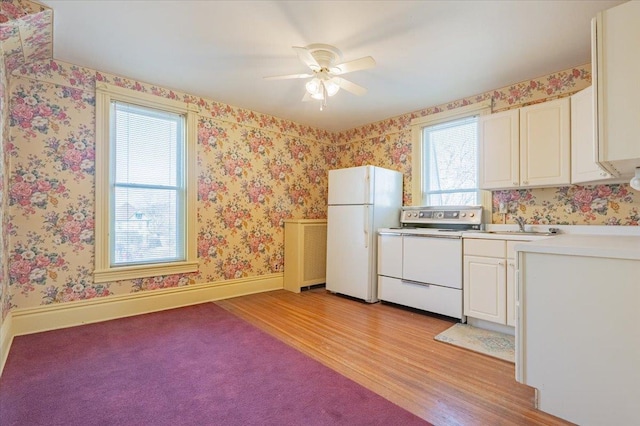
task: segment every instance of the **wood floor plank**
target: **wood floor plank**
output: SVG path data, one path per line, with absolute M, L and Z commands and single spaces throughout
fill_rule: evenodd
M 436 425 L 564 425 L 569 423 L 534 409 L 534 390 L 515 381 L 514 364 L 435 341 L 433 337 L 453 325 L 452 319 L 381 303 L 369 304 L 329 293 L 323 287 L 297 293 L 280 290 L 218 301 L 217 304 L 336 371 L 430 422 Z

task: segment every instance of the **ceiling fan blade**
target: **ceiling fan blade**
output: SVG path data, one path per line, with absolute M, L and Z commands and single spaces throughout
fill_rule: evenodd
M 351 93 L 356 95 L 361 96 L 367 93 L 367 89 L 361 86 L 339 77 L 335 77 L 331 80 L 343 89 Z
M 375 67 L 376 63 L 374 59 L 370 56 L 369 56 L 351 61 L 345 62 L 331 67 L 331 73 L 335 75 L 339 75 L 355 71 L 367 69 Z
M 292 48 L 295 50 L 300 60 L 308 66 L 311 70 L 317 71 L 321 69 L 321 67 L 316 60 L 311 54 L 307 48 L 303 47 L 299 47 L 293 46 Z
M 302 99 L 302 102 L 308 102 L 314 100 L 308 92 L 305 92 L 305 94 Z
M 293 74 L 289 75 L 285 75 L 275 76 L 264 77 L 265 80 L 272 80 L 293 79 L 299 79 L 313 77 L 313 74 Z

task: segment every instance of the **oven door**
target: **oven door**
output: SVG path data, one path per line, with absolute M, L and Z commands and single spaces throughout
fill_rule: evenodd
M 405 234 L 403 240 L 403 279 L 405 280 L 438 285 L 462 290 L 462 272 L 463 268 L 462 257 L 462 240 L 460 236 L 437 236 L 427 235 Z

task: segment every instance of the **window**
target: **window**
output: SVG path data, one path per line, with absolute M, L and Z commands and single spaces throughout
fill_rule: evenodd
M 103 84 L 97 90 L 96 128 L 96 268 L 94 275 L 97 282 L 190 272 L 197 270 L 195 231 L 195 158 L 196 113 L 183 103 Z
M 446 205 L 479 205 L 477 146 L 478 142 L 477 131 L 477 116 L 472 116 L 426 127 L 422 131 L 422 146 L 424 170 L 422 198 L 427 205 L 437 206 Z
M 447 205 L 481 205 L 486 201 L 478 187 L 478 115 L 488 112 L 490 108 L 490 102 L 484 102 L 436 114 L 412 121 L 413 135 L 413 187 L 412 196 L 414 205 L 442 206 Z

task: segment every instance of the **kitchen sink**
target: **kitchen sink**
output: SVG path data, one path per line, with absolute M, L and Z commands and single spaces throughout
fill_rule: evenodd
M 557 235 L 557 233 L 540 231 L 483 231 L 481 232 L 486 233 L 500 235 L 514 235 L 535 236 L 548 236 Z

